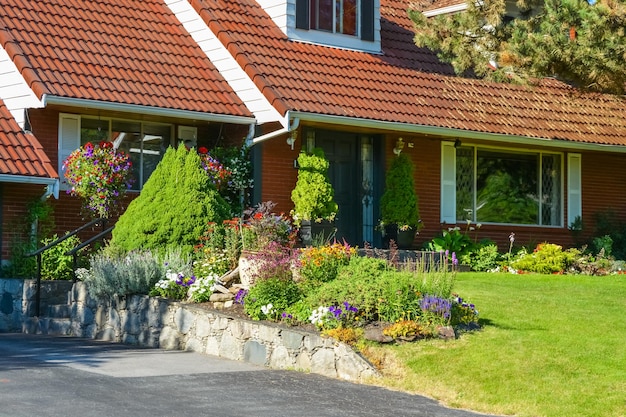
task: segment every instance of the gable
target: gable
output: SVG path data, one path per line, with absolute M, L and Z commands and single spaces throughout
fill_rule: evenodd
M 57 174 L 39 142 L 35 136 L 22 130 L 15 121 L 2 100 L 0 101 L 0 181 L 4 182 L 18 181 L 10 177 L 26 177 L 53 178 L 59 178 Z
M 164 3 L 158 0 L 145 0 L 134 2 L 120 0 L 79 2 L 42 0 L 30 2 L 8 0 L 3 3 L 3 12 L 0 16 L 0 46 L 17 66 L 21 75 L 40 100 L 49 96 L 216 114 L 248 117 L 252 115 Z

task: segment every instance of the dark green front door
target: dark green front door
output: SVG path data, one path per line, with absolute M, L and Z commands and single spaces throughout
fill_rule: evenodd
M 338 213 L 335 224 L 337 228 L 336 238 L 340 241 L 344 239 L 352 245 L 363 247 L 364 241 L 376 245 L 376 239 L 374 233 L 375 220 L 378 207 L 378 199 L 376 175 L 374 171 L 374 141 L 372 137 L 352 133 L 316 130 L 308 132 L 307 137 L 312 139 L 309 145 L 322 148 L 329 163 L 329 177 L 335 191 L 335 200 L 339 207 Z

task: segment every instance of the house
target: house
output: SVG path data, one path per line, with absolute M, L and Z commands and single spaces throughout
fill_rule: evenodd
M 239 66 L 271 105 L 263 115 L 271 115 L 272 109 L 280 114 L 276 119 L 264 118 L 253 109 L 264 135 L 253 139 L 261 172 L 256 199 L 277 201 L 284 210 L 290 208 L 289 193 L 297 175 L 292 163 L 300 150 L 315 146 L 323 148 L 331 164 L 331 176 L 339 206 L 337 222 L 339 235 L 354 243 L 377 242 L 378 201 L 383 189 L 385 164 L 398 152 L 407 152 L 416 164 L 415 178 L 424 227 L 415 243 L 419 244 L 451 226 L 482 223 L 477 238 L 488 237 L 507 247 L 509 234 L 515 231 L 518 243 L 549 241 L 571 245 L 573 237 L 569 227 L 583 220 L 587 237 L 593 233 L 595 214 L 612 210 L 620 221 L 626 221 L 626 199 L 614 192 L 626 178 L 623 169 L 626 138 L 625 102 L 621 97 L 582 93 L 556 80 L 545 79 L 536 87 L 492 83 L 453 76 L 452 68 L 439 62 L 434 53 L 414 46 L 412 24 L 406 12 L 411 2 L 404 0 L 323 1 L 315 0 L 243 0 L 239 1 L 168 0 L 168 4 L 222 73 Z M 248 97 L 231 82 L 245 103 Z
M 128 131 L 148 173 L 163 145 L 188 140 L 212 146 L 219 140 L 236 141 L 247 136 L 255 166 L 254 201 L 276 201 L 278 211 L 290 211 L 290 194 L 297 177 L 296 159 L 300 151 L 321 146 L 331 164 L 330 174 L 339 206 L 338 235 L 352 243 L 381 242 L 376 230 L 386 165 L 399 151 L 410 155 L 416 166 L 415 178 L 424 228 L 416 240 L 416 246 L 451 226 L 482 223 L 477 238 L 488 237 L 504 245 L 513 231 L 520 243 L 547 241 L 572 244 L 571 225 L 582 219 L 587 237 L 593 233 L 595 214 L 612 210 L 620 221 L 626 221 L 626 198 L 615 192 L 626 178 L 624 171 L 626 137 L 625 108 L 623 98 L 581 92 L 550 78 L 533 87 L 491 83 L 457 76 L 430 51 L 414 46 L 412 22 L 407 17 L 408 0 L 169 0 L 81 2 L 75 0 L 24 2 L 10 0 L 0 21 L 0 96 L 20 127 L 35 134 L 58 173 L 64 156 L 79 145 L 80 131 L 97 135 Z M 55 204 L 60 231 L 76 223 L 77 202 L 61 193 Z M 144 135 L 161 137 L 160 143 L 144 143 Z
M 2 203 L 2 259 L 7 260 L 17 220 L 25 216 L 27 202 L 43 196 L 42 185 L 46 185 L 54 196 L 52 200 L 57 234 L 72 230 L 87 222 L 81 216 L 79 199 L 66 195 L 62 167 L 63 161 L 72 151 L 88 141 L 121 138 L 119 147 L 130 153 L 136 179 L 130 198 L 137 194 L 167 147 L 184 141 L 188 145 L 212 147 L 218 145 L 241 144 L 255 123 L 254 117 L 187 32 L 169 8 L 161 1 L 148 0 L 139 2 L 117 1 L 69 1 L 3 2 L 0 21 L 0 96 L 3 100 L 1 126 L 3 167 L 1 181 L 8 184 L 3 187 L 0 196 Z

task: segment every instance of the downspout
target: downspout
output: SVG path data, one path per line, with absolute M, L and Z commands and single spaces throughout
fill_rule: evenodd
M 257 137 L 253 137 L 254 133 L 253 126 L 246 140 L 247 147 L 252 147 L 267 140 L 277 137 L 281 135 L 291 133 L 297 129 L 300 121 L 299 117 L 295 117 L 292 124 L 290 125 L 290 113 L 288 110 L 284 119 L 281 123 L 284 127 L 273 132 L 268 133 L 264 135 Z M 287 142 L 293 147 L 294 142 Z

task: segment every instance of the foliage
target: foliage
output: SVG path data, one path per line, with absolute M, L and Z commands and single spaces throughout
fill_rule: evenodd
M 104 141 L 95 146 L 90 142 L 72 152 L 63 164 L 65 178 L 70 187 L 67 193 L 82 199 L 84 211 L 94 218 L 108 218 L 115 213 L 124 194 L 132 185 L 130 156 L 122 151 L 115 149 L 113 143 Z
M 224 192 L 229 182 L 232 173 L 217 159 L 209 153 L 208 149 L 204 147 L 199 147 L 197 151 L 200 157 L 201 165 L 213 185 L 220 193 Z
M 159 251 L 164 251 L 170 248 L 180 248 L 186 253 L 191 253 L 198 238 L 203 233 L 208 222 L 220 223 L 229 216 L 229 205 L 221 198 L 201 166 L 200 158 L 196 152 L 191 152 L 181 145 L 177 150 L 173 148 L 169 148 L 137 198 L 131 202 L 126 211 L 119 219 L 113 232 L 110 244 L 126 251 L 141 249 Z
M 344 301 L 343 303 L 337 305 L 321 306 L 314 310 L 309 317 L 309 321 L 321 329 L 332 329 L 350 327 L 354 327 L 356 322 L 360 320 L 359 309 L 348 302 Z
M 446 325 L 450 324 L 452 304 L 451 300 L 437 296 L 425 294 L 419 301 L 419 305 L 422 313 L 422 318 L 430 323 L 440 325 Z
M 295 282 L 291 279 L 269 278 L 255 283 L 250 289 L 244 300 L 244 311 L 254 320 L 265 320 L 263 319 L 278 320 L 281 316 L 282 312 L 286 311 L 290 305 L 296 303 L 301 297 L 301 293 Z
M 477 324 L 479 319 L 479 313 L 474 304 L 464 300 L 457 294 L 454 294 L 452 299 L 451 314 L 451 325 L 466 325 Z
M 488 242 L 478 245 L 478 248 L 466 253 L 466 254 L 459 257 L 462 264 L 470 266 L 473 271 L 488 271 L 497 267 L 501 261 L 501 257 L 498 251 L 498 245 Z
M 431 336 L 432 332 L 429 326 L 426 326 L 414 320 L 400 320 L 384 328 L 382 333 L 394 339 L 407 340 L 412 340 L 416 338 L 422 338 Z
M 291 213 L 295 224 L 299 227 L 302 221 L 311 221 L 320 222 L 324 220 L 332 221 L 335 217 L 339 208 L 334 200 L 334 190 L 328 176 L 329 163 L 326 159 L 322 148 L 315 148 L 311 154 L 301 152 L 298 158 L 298 176 L 295 188 L 292 192 L 291 197 L 294 204 L 294 208 Z
M 407 154 L 403 153 L 393 159 L 386 174 L 385 190 L 381 198 L 381 222 L 385 225 L 397 224 L 399 229 L 406 230 L 406 228 L 419 229 L 421 225 L 418 206 L 418 199 L 415 189 L 413 162 Z
M 359 340 L 363 334 L 363 330 L 361 329 L 350 327 L 336 327 L 338 328 L 327 329 L 322 331 L 322 334 L 326 336 L 331 337 L 339 341 L 347 344 L 352 346 L 356 345 Z
M 349 263 L 351 256 L 355 254 L 356 250 L 345 242 L 342 244 L 336 242 L 332 244 L 321 246 L 312 246 L 300 249 L 298 260 L 298 264 L 299 282 L 302 287 L 316 287 L 322 283 L 331 281 L 335 278 L 340 267 Z
M 521 251 L 513 261 L 510 266 L 516 270 L 541 273 L 554 273 L 566 271 L 580 253 L 577 249 L 569 249 L 564 251 L 562 247 L 556 244 L 542 243 L 537 246 L 532 253 L 528 253 Z
M 432 251 L 441 252 L 447 251 L 450 253 L 454 253 L 460 258 L 471 250 L 473 243 L 469 236 L 466 234 L 461 232 L 459 227 L 454 227 L 443 231 L 441 236 L 433 238 L 427 245 L 427 249 Z
M 212 150 L 211 154 L 215 156 L 223 165 L 230 174 L 226 186 L 219 191 L 222 197 L 227 201 L 231 208 L 231 212 L 237 215 L 241 215 L 243 208 L 248 205 L 250 197 L 250 191 L 254 184 L 252 177 L 252 164 L 250 158 L 249 148 L 245 144 L 241 147 L 218 147 Z
M 223 273 L 236 267 L 241 253 L 242 243 L 240 218 L 232 218 L 234 219 L 225 220 L 221 223 L 212 222 L 208 222 L 205 230 L 199 239 L 200 243 L 195 246 L 195 254 L 200 264 L 206 267 L 216 268 Z
M 73 269 L 74 271 L 73 257 L 64 254 L 81 243 L 80 239 L 75 235 L 69 237 L 42 253 L 42 270 L 41 268 L 42 279 L 49 280 L 69 280 L 73 279 Z M 58 239 L 56 234 L 49 238 L 42 240 L 42 247 L 47 245 Z M 80 258 L 81 262 L 84 260 Z
M 248 253 L 245 258 L 254 266 L 254 270 L 252 278 L 254 282 L 273 278 L 277 279 L 292 280 L 292 267 L 295 262 L 297 254 L 290 248 L 285 247 L 276 242 L 270 242 L 265 249 L 261 251 Z
M 260 203 L 254 207 L 244 211 L 242 230 L 242 246 L 243 250 L 260 250 L 266 247 L 269 243 L 274 242 L 282 246 L 289 247 L 293 246 L 295 242 L 295 232 L 290 219 L 283 214 L 276 214 L 272 211 L 276 204 L 270 201 Z
M 54 228 L 53 208 L 49 201 L 36 198 L 26 202 L 26 211 L 25 216 L 12 224 L 11 231 L 14 233 L 10 241 L 10 256 L 8 264 L 1 266 L 2 276 L 9 277 L 16 277 L 31 278 L 35 276 L 37 266 L 35 257 L 28 257 L 26 256 L 37 249 L 37 242 L 44 238 L 49 236 Z M 33 226 L 35 226 L 34 232 L 33 236 Z
M 533 77 L 557 77 L 580 88 L 619 94 L 624 94 L 626 83 L 626 67 L 623 60 L 626 55 L 626 5 L 621 1 L 603 0 L 596 1 L 586 0 L 517 0 L 516 5 L 522 15 L 512 20 L 506 19 L 507 8 L 505 0 L 489 0 L 482 2 L 467 1 L 467 11 L 428 18 L 414 7 L 408 11 L 416 32 L 415 41 L 418 46 L 425 47 L 437 52 L 440 59 L 452 64 L 458 75 L 472 69 L 479 76 L 501 82 L 511 81 L 524 82 Z
M 172 272 L 171 270 L 167 270 L 165 277 L 159 280 L 150 291 L 150 296 L 159 296 L 176 300 L 182 300 L 187 298 L 190 288 L 196 281 L 195 275 L 186 275 L 180 272 Z
M 133 251 L 123 256 L 111 256 L 105 253 L 96 254 L 91 257 L 89 269 L 82 268 L 77 271 L 77 275 L 87 286 L 90 294 L 98 298 L 107 298 L 116 294 L 120 296 L 134 294 L 148 294 L 157 282 L 164 274 L 165 264 L 150 251 Z

